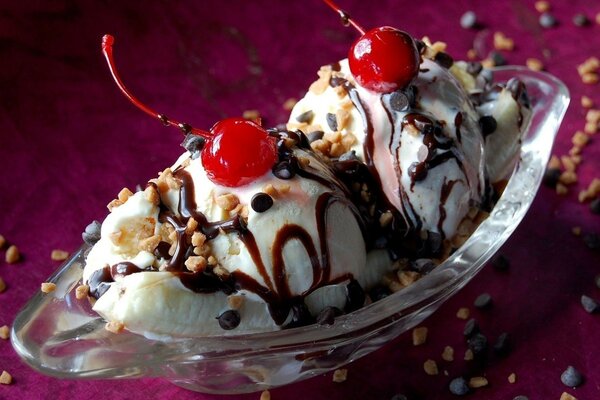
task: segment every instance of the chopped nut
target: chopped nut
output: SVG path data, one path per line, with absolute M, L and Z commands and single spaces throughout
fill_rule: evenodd
M 117 199 L 113 199 L 107 206 L 109 212 L 112 212 L 114 208 L 115 208 L 123 204 L 123 202 Z
M 41 291 L 44 293 L 48 293 L 53 292 L 56 288 L 56 284 L 51 282 L 45 282 L 41 284 Z
M 5 260 L 7 263 L 12 264 L 18 262 L 20 258 L 20 254 L 19 250 L 16 245 L 11 245 L 7 250 L 5 256 Z
M 588 84 L 595 84 L 598 82 L 599 78 L 597 73 L 588 72 L 590 73 L 586 73 L 581 76 L 582 80 L 583 83 Z
M 82 285 L 84 284 L 77 286 L 75 292 L 76 299 L 80 300 L 85 298 L 88 296 L 89 292 L 89 286 L 87 285 Z
M 115 321 L 111 321 L 106 323 L 105 328 L 108 331 L 116 334 L 121 333 L 124 329 L 124 323 Z
M 477 58 L 477 51 L 474 49 L 469 49 L 467 52 L 467 59 L 472 60 L 478 59 Z
M 347 377 L 347 369 L 338 369 L 334 371 L 332 380 L 334 381 L 332 382 L 340 383 L 346 381 Z
M 272 184 L 267 184 L 262 188 L 262 192 L 263 192 L 271 196 L 272 197 L 277 197 L 278 192 Z
M 560 175 L 559 179 L 560 183 L 562 183 L 566 185 L 569 185 L 577 182 L 577 176 L 575 172 L 571 171 L 565 171 Z
M 188 257 L 184 264 L 188 270 L 194 272 L 198 272 L 202 271 L 206 268 L 207 264 L 207 261 L 205 257 L 201 256 L 192 256 Z
M 337 143 L 341 141 L 342 135 L 339 131 L 331 132 L 333 131 L 327 131 L 329 132 L 325 132 L 322 139 L 330 142 L 331 143 Z
M 546 12 L 550 10 L 550 5 L 548 1 L 539 0 L 541 1 L 535 1 L 535 8 L 538 12 L 542 13 Z
M 216 200 L 217 205 L 221 208 L 226 211 L 230 211 L 234 209 L 239 203 L 239 199 L 234 194 L 228 193 L 229 194 L 224 194 L 217 197 Z
M 572 138 L 572 142 L 575 146 L 582 147 L 586 145 L 589 139 L 589 136 L 579 131 L 577 132 L 576 132 Z
M 243 118 L 245 119 L 252 120 L 256 120 L 260 118 L 260 114 L 258 110 L 253 109 L 251 110 L 245 110 L 242 114 Z
M 496 50 L 503 50 L 512 51 L 514 48 L 514 41 L 511 39 L 505 36 L 504 33 L 500 32 L 496 32 L 495 31 L 493 41 L 494 39 L 494 46 Z
M 319 79 L 311 84 L 309 88 L 309 91 L 315 94 L 322 94 L 329 86 L 329 84 L 332 72 L 331 66 L 322 66 L 318 72 Z
M 266 390 L 262 392 L 260 396 L 260 400 L 271 400 L 271 396 L 269 391 L 267 390 Z
M 572 231 L 573 235 L 578 236 L 580 236 L 582 232 L 582 231 L 581 227 L 577 226 L 576 226 L 572 228 Z
M 218 261 L 215 257 L 211 255 L 211 256 L 208 257 L 207 262 L 208 260 L 208 265 L 214 266 L 217 265 Z
M 591 57 L 587 59 L 583 62 L 583 63 L 577 66 L 578 74 L 583 75 L 587 73 L 592 73 L 597 71 L 600 66 L 600 60 L 597 60 L 599 59 L 595 57 Z
M 336 116 L 337 126 L 339 131 L 343 130 L 346 126 L 348 122 L 350 117 L 350 113 L 347 111 L 340 109 L 336 111 Z
M 598 124 L 594 122 L 586 122 L 584 128 L 584 132 L 587 134 L 592 135 L 598 132 Z
M 4 292 L 6 289 L 6 285 L 3 279 L 0 276 L 0 293 Z
M 526 61 L 526 66 L 530 69 L 534 71 L 540 71 L 544 69 L 544 64 L 539 59 L 533 58 L 528 58 Z
M 228 296 L 228 303 L 231 309 L 236 309 L 236 310 L 241 308 L 245 301 L 245 297 L 240 295 L 232 295 Z
M 218 265 L 213 268 L 213 273 L 217 276 L 222 279 L 226 279 L 228 278 L 230 274 L 228 270 L 225 268 L 219 265 Z
M 445 346 L 441 356 L 443 360 L 448 361 L 450 362 L 454 360 L 454 351 L 453 347 L 449 346 Z
M 10 385 L 12 382 L 12 376 L 6 371 L 4 369 L 0 375 L 0 384 L 6 385 Z
M 586 108 L 590 108 L 593 107 L 594 103 L 592 99 L 587 96 L 582 96 L 581 101 L 581 103 L 582 107 Z
M 600 12 L 596 14 L 595 19 L 596 24 L 599 24 L 600 26 Z
M 120 202 L 124 203 L 134 194 L 127 188 L 123 188 L 118 194 L 117 197 Z
M 560 400 L 577 400 L 577 398 L 566 392 L 563 392 L 561 395 Z
M 160 202 L 160 197 L 156 189 L 153 185 L 150 185 L 146 187 L 144 191 L 144 195 L 147 201 L 154 205 L 158 205 Z
M 478 388 L 483 387 L 488 385 L 488 380 L 484 377 L 472 377 L 469 381 L 469 387 L 474 388 Z
M 426 374 L 431 375 L 438 375 L 438 372 L 439 374 L 437 363 L 433 360 L 429 359 L 424 362 L 424 363 L 423 367 Z
M 288 184 L 281 184 L 277 186 L 277 192 L 282 193 L 280 194 L 285 194 L 289 192 L 291 188 L 292 187 Z
M 148 238 L 142 239 L 138 242 L 138 249 L 144 251 L 151 253 L 153 253 L 156 248 L 159 244 L 161 240 L 161 238 L 159 235 L 155 235 Z
M 330 157 L 339 157 L 343 154 L 347 152 L 347 149 L 343 146 L 341 142 L 337 142 L 332 144 L 329 153 Z
M 547 167 L 550 169 L 560 169 L 561 165 L 560 159 L 555 155 L 552 155 L 552 156 L 549 161 Z
M 190 217 L 187 222 L 186 225 L 185 233 L 189 235 L 192 235 L 195 230 L 196 230 L 198 226 L 198 222 L 192 217 Z
M 473 360 L 474 356 L 474 355 L 471 349 L 468 349 L 465 351 L 464 360 L 467 361 Z
M 62 261 L 66 260 L 69 256 L 69 253 L 66 251 L 61 250 L 57 249 L 53 249 L 51 253 L 51 259 L 54 261 Z
M 508 382 L 512 384 L 514 384 L 516 381 L 516 375 L 515 373 L 511 373 L 508 377 Z
M 6 243 L 6 240 L 3 235 L 0 235 L 0 249 L 3 248 Z
M 571 158 L 567 156 L 562 156 L 561 158 L 561 162 L 564 167 L 565 170 L 567 171 L 574 172 L 576 168 L 576 166 L 573 162 Z
M 288 98 L 283 104 L 283 109 L 287 111 L 291 111 L 296 104 L 297 103 L 297 99 L 293 98 Z
M 579 165 L 581 163 L 582 159 L 581 155 L 573 155 L 570 157 L 572 161 L 575 165 Z
M 306 168 L 309 164 L 310 166 L 310 159 L 306 157 L 297 157 L 299 165 L 303 168 Z
M 206 237 L 203 233 L 199 232 L 194 232 L 192 236 L 191 241 L 192 245 L 196 247 L 201 246 L 205 243 L 206 239 Z
M 330 142 L 322 139 L 317 139 L 310 143 L 311 148 L 315 151 L 320 153 L 324 155 L 328 155 L 330 147 Z
M 428 329 L 427 327 L 418 327 L 412 330 L 412 337 L 413 345 L 416 346 L 421 345 L 425 343 L 427 339 Z
M 563 184 L 559 182 L 556 186 L 556 193 L 559 195 L 566 195 L 568 192 L 568 188 Z
M 456 317 L 463 320 L 469 319 L 468 318 L 470 314 L 470 310 L 469 309 L 465 307 L 461 307 L 457 312 Z
M 4 326 L 0 327 L 0 339 L 6 340 L 9 338 L 10 334 L 10 330 L 8 326 L 6 325 L 2 325 Z
M 418 272 L 414 271 L 399 271 L 398 273 L 398 277 L 401 284 L 405 286 L 408 286 L 413 283 L 417 281 L 420 277 L 421 276 Z

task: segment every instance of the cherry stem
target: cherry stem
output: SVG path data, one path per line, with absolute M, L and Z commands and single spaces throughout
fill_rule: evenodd
M 106 59 L 110 71 L 114 80 L 121 91 L 130 101 L 140 109 L 149 115 L 160 120 L 165 126 L 175 126 L 182 130 L 184 134 L 191 133 L 204 137 L 206 139 L 212 137 L 212 134 L 206 131 L 189 126 L 191 125 L 167 118 L 164 114 L 160 114 L 148 107 L 139 100 L 126 88 L 117 72 L 113 54 L 114 36 L 107 34 L 105 34 L 102 39 L 102 51 Z
M 349 14 L 343 10 L 336 4 L 331 0 L 323 0 L 327 5 L 339 14 L 343 24 L 346 26 L 349 24 L 359 31 L 360 34 L 363 35 L 365 34 L 365 30 L 351 18 Z

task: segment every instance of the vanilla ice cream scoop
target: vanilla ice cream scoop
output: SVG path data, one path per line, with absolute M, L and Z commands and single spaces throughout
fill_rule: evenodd
M 266 331 L 312 322 L 327 306 L 347 311 L 364 303 L 363 288 L 373 284 L 373 270 L 365 274 L 366 254 L 361 219 L 331 167 L 309 149 L 296 145 L 307 140 L 288 131 L 279 144 L 279 160 L 272 170 L 249 184 L 233 188 L 218 185 L 208 179 L 200 159 L 184 154 L 175 165 L 150 182 L 146 190 L 133 194 L 125 192 L 113 204 L 112 211 L 102 225 L 101 238 L 88 255 L 83 278 L 96 302 L 92 308 L 107 320 L 123 324 L 128 330 L 150 336 L 186 336 L 220 334 L 224 332 L 246 333 Z
M 299 129 L 306 132 L 313 148 L 335 159 L 357 158 L 366 164 L 378 182 L 391 210 L 400 214 L 408 231 L 436 233 L 449 240 L 456 235 L 463 220 L 470 210 L 479 208 L 485 201 L 486 185 L 506 177 L 515 164 L 520 145 L 520 137 L 527 123 L 526 101 L 518 100 L 525 88 L 508 89 L 498 85 L 494 87 L 468 64 L 447 62 L 448 57 L 422 57 L 418 75 L 406 89 L 386 94 L 373 92 L 357 84 L 349 70 L 347 60 L 320 68 L 318 80 L 312 84 L 307 94 L 294 107 L 288 122 L 288 129 Z M 481 132 L 488 129 L 493 124 L 493 132 Z M 423 53 L 433 52 L 428 47 Z

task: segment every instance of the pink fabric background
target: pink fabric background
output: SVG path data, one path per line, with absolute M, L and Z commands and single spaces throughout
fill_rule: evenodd
M 221 117 L 239 115 L 246 109 L 259 109 L 268 126 L 285 120 L 282 104 L 288 97 L 300 97 L 316 76 L 318 66 L 343 58 L 356 33 L 339 25 L 337 16 L 316 0 L 290 2 L 248 1 L 161 2 L 121 1 L 83 2 L 59 0 L 0 3 L 0 233 L 22 250 L 23 262 L 8 266 L 1 250 L 0 274 L 9 287 L 0 296 L 0 325 L 10 324 L 17 312 L 59 264 L 50 260 L 51 249 L 75 250 L 80 244 L 80 233 L 89 221 L 105 217 L 106 205 L 124 185 L 133 188 L 173 162 L 180 152 L 180 134 L 147 117 L 125 100 L 112 82 L 99 50 L 102 33 L 113 33 L 116 38 L 115 54 L 123 78 L 136 95 L 160 111 L 206 129 Z M 458 307 L 469 306 L 490 340 L 505 331 L 512 335 L 515 350 L 505 359 L 492 358 L 483 371 L 491 384 L 469 396 L 474 399 L 505 400 L 522 393 L 532 399 L 558 399 L 564 390 L 583 400 L 600 399 L 600 315 L 585 314 L 578 301 L 582 293 L 600 299 L 592 278 L 600 272 L 600 257 L 569 232 L 574 225 L 600 234 L 600 218 L 576 201 L 576 193 L 600 174 L 600 144 L 597 136 L 585 149 L 578 182 L 567 197 L 558 197 L 551 189 L 542 188 L 529 214 L 502 251 L 511 261 L 511 269 L 504 274 L 487 267 L 462 291 L 425 322 L 430 332 L 428 343 L 415 348 L 406 334 L 378 351 L 348 366 L 348 381 L 334 384 L 330 374 L 271 391 L 272 399 L 389 399 L 394 393 L 404 393 L 411 399 L 453 399 L 447 388 L 450 378 L 473 371 L 461 357 L 466 347 L 462 335 L 464 322 L 454 317 Z M 449 43 L 449 52 L 457 59 L 463 58 L 477 36 L 489 48 L 493 31 L 499 30 L 516 40 L 516 50 L 505 54 L 510 63 L 523 64 L 528 56 L 543 59 L 549 70 L 569 86 L 573 100 L 555 146 L 555 154 L 567 153 L 573 131 L 584 126 L 584 111 L 578 101 L 584 93 L 599 103 L 598 86 L 582 85 L 575 67 L 591 55 L 600 56 L 600 24 L 578 29 L 570 20 L 575 13 L 584 12 L 592 19 L 600 10 L 600 3 L 577 0 L 551 2 L 560 26 L 549 30 L 539 28 L 533 1 L 518 0 L 487 2 L 460 0 L 449 2 L 365 1 L 339 1 L 365 27 L 391 25 Z M 107 381 L 58 380 L 38 374 L 22 363 L 7 341 L 0 341 L 0 368 L 13 374 L 14 384 L 0 387 L 0 399 L 142 398 L 217 399 L 222 397 L 189 392 L 159 379 Z M 585 385 L 569 390 L 560 383 L 560 373 L 570 364 L 587 376 Z M 473 8 L 487 30 L 479 34 L 458 27 L 461 14 Z M 473 309 L 472 301 L 483 291 L 493 295 L 494 307 L 484 312 Z M 450 375 L 426 376 L 421 366 L 430 357 Z M 448 364 L 440 359 L 445 344 L 455 347 L 457 360 Z M 508 384 L 507 375 L 517 373 L 517 383 Z M 234 397 L 241 399 L 258 399 L 259 393 Z

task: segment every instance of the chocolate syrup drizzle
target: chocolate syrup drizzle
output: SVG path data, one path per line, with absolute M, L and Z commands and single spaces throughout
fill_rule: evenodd
M 254 293 L 260 297 L 267 303 L 271 315 L 276 324 L 281 325 L 290 320 L 289 326 L 299 326 L 313 321 L 304 304 L 303 298 L 322 285 L 345 282 L 355 282 L 352 275 L 347 274 L 331 279 L 330 254 L 327 238 L 327 216 L 330 205 L 342 201 L 355 215 L 358 222 L 362 220 L 355 206 L 347 200 L 347 190 L 342 183 L 335 178 L 333 169 L 329 178 L 312 167 L 300 168 L 293 151 L 283 145 L 283 139 L 280 143 L 280 162 L 286 162 L 297 168 L 294 172 L 305 179 L 311 179 L 324 185 L 332 191 L 320 195 L 316 202 L 315 213 L 320 252 L 310 234 L 301 225 L 287 224 L 280 228 L 271 247 L 271 254 L 261 254 L 254 235 L 248 228 L 243 218 L 238 215 L 226 220 L 211 222 L 198 208 L 195 196 L 194 182 L 190 174 L 183 168 L 176 169 L 172 175 L 182 183 L 179 192 L 179 203 L 176 213 L 169 209 L 162 203 L 160 207 L 159 222 L 173 225 L 177 236 L 175 251 L 163 269 L 177 275 L 185 287 L 197 293 L 212 293 L 220 291 L 227 294 L 242 290 Z M 203 233 L 208 241 L 215 239 L 221 233 L 235 233 L 244 244 L 264 284 L 237 269 L 226 276 L 217 276 L 210 265 L 203 271 L 191 272 L 186 269 L 185 261 L 188 256 L 193 255 L 189 232 L 186 234 L 187 221 L 193 217 L 198 223 L 197 231 Z M 290 289 L 288 279 L 288 268 L 293 267 L 286 264 L 283 254 L 285 244 L 295 240 L 302 244 L 309 258 L 312 269 L 312 283 L 304 293 L 293 295 Z M 91 296 L 98 298 L 103 295 L 117 276 L 123 276 L 144 271 L 131 263 L 127 262 L 106 267 L 94 272 L 88 281 Z M 296 139 L 299 145 L 309 147 L 306 136 L 286 131 L 284 137 Z M 262 257 L 271 257 L 273 267 L 270 275 Z M 356 302 L 355 297 L 348 301 Z

